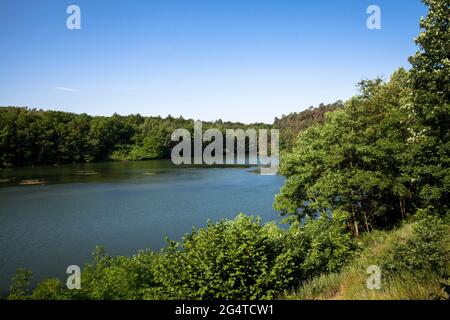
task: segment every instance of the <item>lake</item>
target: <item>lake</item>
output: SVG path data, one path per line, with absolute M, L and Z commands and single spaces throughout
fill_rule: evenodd
M 168 160 L 154 160 L 134 162 L 116 162 L 9 169 L 0 171 L 0 295 L 5 298 L 12 274 L 20 267 L 32 270 L 35 282 L 47 277 L 67 278 L 66 269 L 68 265 L 81 265 L 90 261 L 92 252 L 96 245 L 102 245 L 110 255 L 131 255 L 142 249 L 158 250 L 166 244 L 165 237 L 178 240 L 191 229 L 205 226 L 208 220 L 215 221 L 225 218 L 234 218 L 239 212 L 261 216 L 264 221 L 280 221 L 279 215 L 272 207 L 272 203 L 284 180 L 282 176 L 266 176 L 255 173 L 253 167 L 176 167 Z

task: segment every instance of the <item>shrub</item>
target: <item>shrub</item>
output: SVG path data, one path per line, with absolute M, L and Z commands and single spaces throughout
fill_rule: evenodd
M 19 268 L 16 272 L 12 279 L 11 285 L 10 287 L 8 299 L 11 300 L 25 300 L 29 298 L 30 287 L 32 279 L 32 272 L 25 269 Z
M 400 243 L 394 244 L 393 248 L 387 253 L 383 266 L 388 275 L 407 273 L 412 274 L 419 279 L 424 279 L 431 276 L 444 276 L 448 267 L 448 261 L 450 261 L 449 242 L 449 226 L 444 223 L 440 218 L 433 216 L 427 216 L 418 222 L 414 227 L 414 235 L 404 243 Z
M 203 299 L 270 299 L 316 273 L 337 270 L 347 259 L 353 247 L 350 235 L 344 230 L 342 221 L 335 221 L 328 218 L 322 218 L 315 221 L 308 221 L 304 227 L 293 225 L 289 230 L 284 231 L 273 224 L 261 225 L 260 219 L 246 216 L 241 214 L 234 220 L 208 224 L 207 228 L 194 231 L 185 237 L 182 243 L 172 242 L 169 248 L 163 251 L 155 276 L 168 296 L 174 298 Z
M 194 231 L 186 236 L 182 243 L 171 242 L 170 246 L 162 252 L 156 275 L 166 293 L 172 298 L 209 299 L 217 298 L 226 299 L 245 299 L 268 298 L 272 296 L 273 269 L 277 268 L 276 264 L 281 262 L 277 257 L 280 253 L 281 246 L 279 242 L 283 235 L 273 228 L 264 228 L 261 224 L 259 219 L 239 215 L 235 220 L 229 221 L 224 220 L 214 224 L 210 222 L 206 228 Z M 284 283 L 291 270 L 286 270 L 284 274 L 279 275 L 278 282 Z M 289 266 L 291 262 L 287 260 L 282 261 Z
M 68 290 L 67 294 L 73 299 L 109 299 L 107 300 L 122 299 L 126 300 L 135 299 L 142 299 L 146 291 L 154 285 L 152 268 L 154 264 L 153 261 L 155 255 L 151 252 L 140 252 L 136 255 L 129 257 L 120 256 L 116 257 L 109 257 L 101 247 L 97 247 L 93 254 L 93 262 L 85 265 L 81 274 L 81 290 Z
M 51 278 L 52 279 L 47 279 L 39 283 L 35 289 L 32 292 L 31 298 L 34 300 L 63 300 L 66 298 L 64 294 L 64 289 L 62 283 L 59 279 Z
M 347 230 L 346 223 L 346 214 L 336 214 L 333 219 L 325 216 L 316 219 L 308 219 L 303 229 L 309 240 L 308 254 L 302 266 L 305 273 L 311 277 L 324 273 L 328 273 L 337 271 L 345 264 L 356 248 L 354 241 L 351 235 Z

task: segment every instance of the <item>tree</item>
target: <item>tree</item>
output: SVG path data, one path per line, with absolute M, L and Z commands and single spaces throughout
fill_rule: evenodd
M 31 297 L 34 300 L 62 300 L 66 298 L 64 295 L 64 288 L 62 283 L 59 279 L 51 278 L 50 279 L 46 279 L 39 283 L 35 289 L 33 289 Z
M 159 297 L 182 299 L 273 299 L 312 276 L 320 273 L 337 271 L 349 258 L 354 248 L 352 239 L 341 219 L 332 220 L 326 217 L 318 220 L 308 220 L 304 226 L 295 223 L 286 231 L 271 223 L 262 225 L 260 219 L 239 214 L 234 220 L 225 220 L 215 223 L 209 223 L 207 227 L 197 230 L 185 236 L 181 243 L 170 242 L 169 247 L 162 251 L 155 269 L 155 279 L 159 286 Z
M 326 216 L 338 212 L 347 212 L 349 216 L 349 227 L 358 235 L 362 226 L 367 232 L 374 228 L 390 226 L 403 217 L 414 205 L 409 176 L 403 169 L 406 155 L 408 151 L 408 126 L 412 120 L 408 111 L 410 91 L 408 85 L 408 74 L 402 68 L 394 74 L 389 82 L 385 84 L 376 79 L 372 82 L 366 81 L 362 84 L 361 95 L 352 99 L 346 103 L 345 107 L 327 114 L 323 125 L 317 124 L 300 133 L 293 151 L 282 160 L 281 173 L 287 177 L 280 194 L 276 196 L 274 207 L 283 213 L 300 220 L 307 216 L 315 217 L 319 214 Z
M 331 104 L 326 105 L 322 103 L 316 108 L 310 107 L 307 109 L 298 113 L 296 112 L 292 113 L 286 116 L 284 114 L 281 119 L 275 118 L 273 125 L 273 128 L 280 130 L 280 136 L 281 140 L 280 142 L 282 150 L 291 151 L 294 144 L 295 139 L 299 132 L 317 123 L 323 123 L 325 119 L 325 114 L 327 113 L 343 107 L 343 102 L 339 100 Z
M 10 107 L 0 107 L 0 167 L 5 167 L 50 164 L 79 163 L 110 160 L 139 160 L 169 158 L 170 150 L 176 143 L 171 141 L 171 134 L 175 129 L 182 128 L 193 131 L 193 119 L 166 117 L 144 117 L 137 115 L 122 116 L 115 114 L 110 117 L 99 116 L 93 117 L 86 114 L 79 114 L 57 111 L 46 111 L 26 108 Z M 258 123 L 247 125 L 239 123 L 204 122 L 204 129 L 217 128 L 223 132 L 228 128 L 267 128 L 271 125 Z
M 413 167 L 412 171 L 418 183 L 418 189 L 424 206 L 434 207 L 439 213 L 445 213 L 449 211 L 450 191 L 450 171 L 449 167 L 450 141 L 449 136 L 450 112 L 450 0 L 422 0 L 428 7 L 429 11 L 427 17 L 421 20 L 420 25 L 423 30 L 415 40 L 420 50 L 408 60 L 412 63 L 411 76 L 413 90 L 413 106 L 420 126 L 415 129 L 415 134 L 420 140 L 420 144 L 414 151 Z
M 8 299 L 11 300 L 25 300 L 29 298 L 30 289 L 32 277 L 32 272 L 25 269 L 19 268 L 15 274 L 12 278 L 12 282 L 10 287 Z

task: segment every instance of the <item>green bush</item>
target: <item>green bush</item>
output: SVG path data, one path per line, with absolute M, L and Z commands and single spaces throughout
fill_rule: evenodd
M 245 299 L 268 298 L 272 297 L 274 282 L 283 283 L 292 271 L 288 269 L 279 275 L 279 279 L 273 279 L 273 271 L 281 261 L 276 257 L 282 253 L 280 243 L 283 236 L 275 227 L 262 227 L 259 219 L 239 215 L 235 220 L 229 221 L 224 220 L 214 224 L 210 222 L 206 228 L 194 231 L 186 236 L 181 244 L 173 242 L 163 252 L 156 272 L 156 276 L 167 295 L 173 298 L 204 299 L 220 298 L 225 299 Z M 289 266 L 289 262 L 286 258 L 283 262 Z
M 170 247 L 163 252 L 155 276 L 161 284 L 163 290 L 171 298 L 206 299 L 270 299 L 316 273 L 337 270 L 349 256 L 353 248 L 351 237 L 342 226 L 342 222 L 324 218 L 308 221 L 304 227 L 293 225 L 289 230 L 284 231 L 273 224 L 261 225 L 260 219 L 245 216 L 241 214 L 234 220 L 216 223 L 187 235 L 182 243 L 171 243 Z
M 326 273 L 338 271 L 346 262 L 352 254 L 356 248 L 354 241 L 351 235 L 347 230 L 346 222 L 347 214 L 335 214 L 333 219 L 323 216 L 317 219 L 308 219 L 305 224 L 304 231 L 309 240 L 308 254 L 302 266 L 305 273 L 310 277 Z
M 67 298 L 64 294 L 64 290 L 62 282 L 58 279 L 52 278 L 51 279 L 47 279 L 39 283 L 37 286 L 32 292 L 31 298 L 34 300 L 63 300 Z
M 11 286 L 10 285 L 8 300 L 25 300 L 29 298 L 30 288 L 31 283 L 32 279 L 32 272 L 22 268 L 18 268 L 14 276 L 12 277 Z
M 433 216 L 428 216 L 417 222 L 414 228 L 414 235 L 404 243 L 398 243 L 388 252 L 382 265 L 387 274 L 394 274 L 398 275 L 405 274 L 412 274 L 419 279 L 424 279 L 433 276 L 444 277 L 450 260 L 449 243 L 449 226 L 444 223 L 440 218 Z
M 109 257 L 101 247 L 97 247 L 93 254 L 93 262 L 84 266 L 81 275 L 81 290 L 67 290 L 71 299 L 106 299 L 110 300 L 119 299 L 129 300 L 134 299 L 142 299 L 146 291 L 154 285 L 152 271 L 155 254 L 151 252 L 140 252 L 136 255 L 129 257 L 120 256 L 116 257 Z

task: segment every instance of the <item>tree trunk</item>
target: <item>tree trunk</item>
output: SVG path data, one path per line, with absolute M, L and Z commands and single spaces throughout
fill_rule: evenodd
M 370 232 L 370 230 L 369 226 L 366 212 L 364 212 L 364 216 L 366 231 L 369 232 Z
M 358 238 L 359 234 L 359 230 L 358 225 L 356 218 L 356 216 L 354 210 L 352 210 L 353 219 L 355 231 L 355 234 Z
M 405 219 L 406 215 L 406 211 L 404 199 L 400 199 L 400 208 L 402 219 L 403 220 Z

